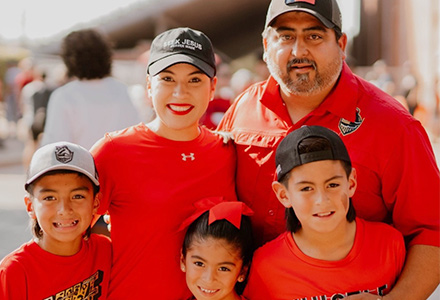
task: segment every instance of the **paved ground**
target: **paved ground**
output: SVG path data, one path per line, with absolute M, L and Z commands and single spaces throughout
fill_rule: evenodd
M 9 139 L 3 142 L 3 146 L 0 150 L 0 259 L 23 243 L 27 241 L 32 237 L 28 225 L 29 219 L 26 212 L 23 200 L 24 194 L 24 190 L 23 186 L 25 179 L 25 171 L 21 164 L 21 154 L 23 150 L 23 143 L 16 139 Z
M 16 139 L 9 139 L 2 142 L 4 147 L 0 147 L 0 260 L 7 254 L 15 249 L 23 243 L 31 239 L 32 236 L 28 225 L 29 219 L 26 212 L 23 199 L 25 191 L 24 192 L 25 171 L 21 163 L 21 156 L 23 149 L 23 143 Z M 434 144 L 434 148 L 438 162 L 440 162 L 440 140 Z M 440 300 L 440 285 L 439 287 L 428 300 Z

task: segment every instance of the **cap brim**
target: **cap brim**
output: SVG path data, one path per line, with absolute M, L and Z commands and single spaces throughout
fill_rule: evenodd
M 187 63 L 192 65 L 204 72 L 208 77 L 213 78 L 215 75 L 215 69 L 211 66 L 205 62 L 195 57 L 187 55 L 181 54 L 175 54 L 163 58 L 155 62 L 149 66 L 148 71 L 149 74 L 154 76 L 156 75 L 165 69 L 175 64 L 182 63 Z
M 66 170 L 75 171 L 79 173 L 83 174 L 89 178 L 96 186 L 100 186 L 99 182 L 95 177 L 93 174 L 91 174 L 83 169 L 72 165 L 60 165 L 62 164 L 58 165 L 52 166 L 41 171 L 37 173 L 26 181 L 25 186 L 25 188 L 34 181 L 44 174 L 50 171 L 59 170 Z
M 297 7 L 292 7 L 292 9 L 286 10 L 279 14 L 275 16 L 269 21 L 266 23 L 266 27 L 270 26 L 274 21 L 276 18 L 283 14 L 290 12 L 299 11 L 308 13 L 312 15 L 321 21 L 326 27 L 331 29 L 332 28 L 336 27 L 333 23 L 328 20 L 318 13 L 313 10 L 305 8 Z

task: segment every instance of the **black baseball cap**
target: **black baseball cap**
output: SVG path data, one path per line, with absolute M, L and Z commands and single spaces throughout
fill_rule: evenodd
M 333 131 L 325 127 L 319 126 L 304 126 L 290 133 L 282 140 L 277 149 L 275 158 L 277 169 L 276 167 L 278 181 L 281 179 L 294 168 L 314 161 L 331 160 L 339 160 L 348 162 L 351 166 L 351 160 L 347 150 L 341 138 Z M 311 137 L 318 137 L 326 139 L 329 143 L 332 149 L 327 150 L 311 152 L 299 154 L 298 147 L 303 140 Z
M 294 11 L 300 11 L 308 13 L 316 17 L 328 28 L 332 29 L 334 28 L 340 31 L 342 30 L 342 16 L 338 4 L 336 0 L 272 0 L 267 13 L 265 27 L 270 26 L 275 19 L 282 14 Z
M 147 68 L 147 73 L 151 75 L 156 75 L 165 69 L 177 63 L 188 63 L 196 67 L 205 73 L 208 77 L 213 78 L 216 73 L 216 68 L 215 57 L 212 44 L 209 38 L 202 32 L 186 27 L 181 27 L 166 31 L 157 36 L 153 41 L 150 49 L 149 60 Z

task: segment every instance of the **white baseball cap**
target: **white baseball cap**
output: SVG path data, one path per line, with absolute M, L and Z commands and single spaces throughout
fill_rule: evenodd
M 79 145 L 64 141 L 62 142 L 58 142 L 46 145 L 38 149 L 33 156 L 29 166 L 25 189 L 34 181 L 47 172 L 55 170 L 67 170 L 79 172 L 85 175 L 97 186 L 99 186 L 98 174 L 96 168 L 93 157 L 88 150 Z

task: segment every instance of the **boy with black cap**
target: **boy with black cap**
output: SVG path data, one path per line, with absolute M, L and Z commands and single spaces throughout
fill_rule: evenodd
M 179 256 L 184 234 L 179 228 L 182 221 L 191 215 L 194 200 L 220 195 L 229 200 L 236 200 L 235 189 L 235 152 L 232 144 L 224 145 L 221 138 L 198 124 L 214 94 L 216 82 L 216 68 L 213 47 L 208 37 L 201 32 L 188 28 L 175 28 L 156 36 L 152 43 L 147 71 L 147 89 L 156 112 L 156 119 L 147 124 L 140 124 L 121 131 L 108 134 L 94 145 L 92 149 L 100 176 L 102 198 L 99 214 L 109 212 L 111 219 L 111 231 L 114 253 L 109 299 L 187 299 L 191 294 L 187 287 L 184 274 L 180 271 Z
M 292 132 L 280 143 L 276 153 L 276 160 L 278 181 L 273 182 L 272 187 L 279 201 L 286 207 L 287 231 L 274 240 L 261 247 L 255 253 L 247 286 L 244 294 L 249 300 L 262 299 L 339 299 L 364 292 L 375 294 L 371 299 L 377 299 L 390 291 L 401 271 L 405 258 L 405 247 L 402 235 L 397 230 L 386 224 L 369 222 L 356 217 L 351 200 L 357 186 L 356 171 L 351 165 L 351 160 L 343 142 L 336 133 L 324 127 L 316 126 L 305 126 Z
M 90 225 L 99 205 L 99 182 L 92 155 L 84 148 L 78 145 L 66 142 L 59 142 L 44 146 L 35 152 L 31 161 L 25 186 L 28 194 L 25 198 L 26 207 L 32 222 L 33 240 L 25 244 L 4 258 L 0 263 L 0 299 L 6 300 L 77 299 L 106 299 L 109 283 L 111 263 L 111 243 L 108 237 L 90 233 Z

